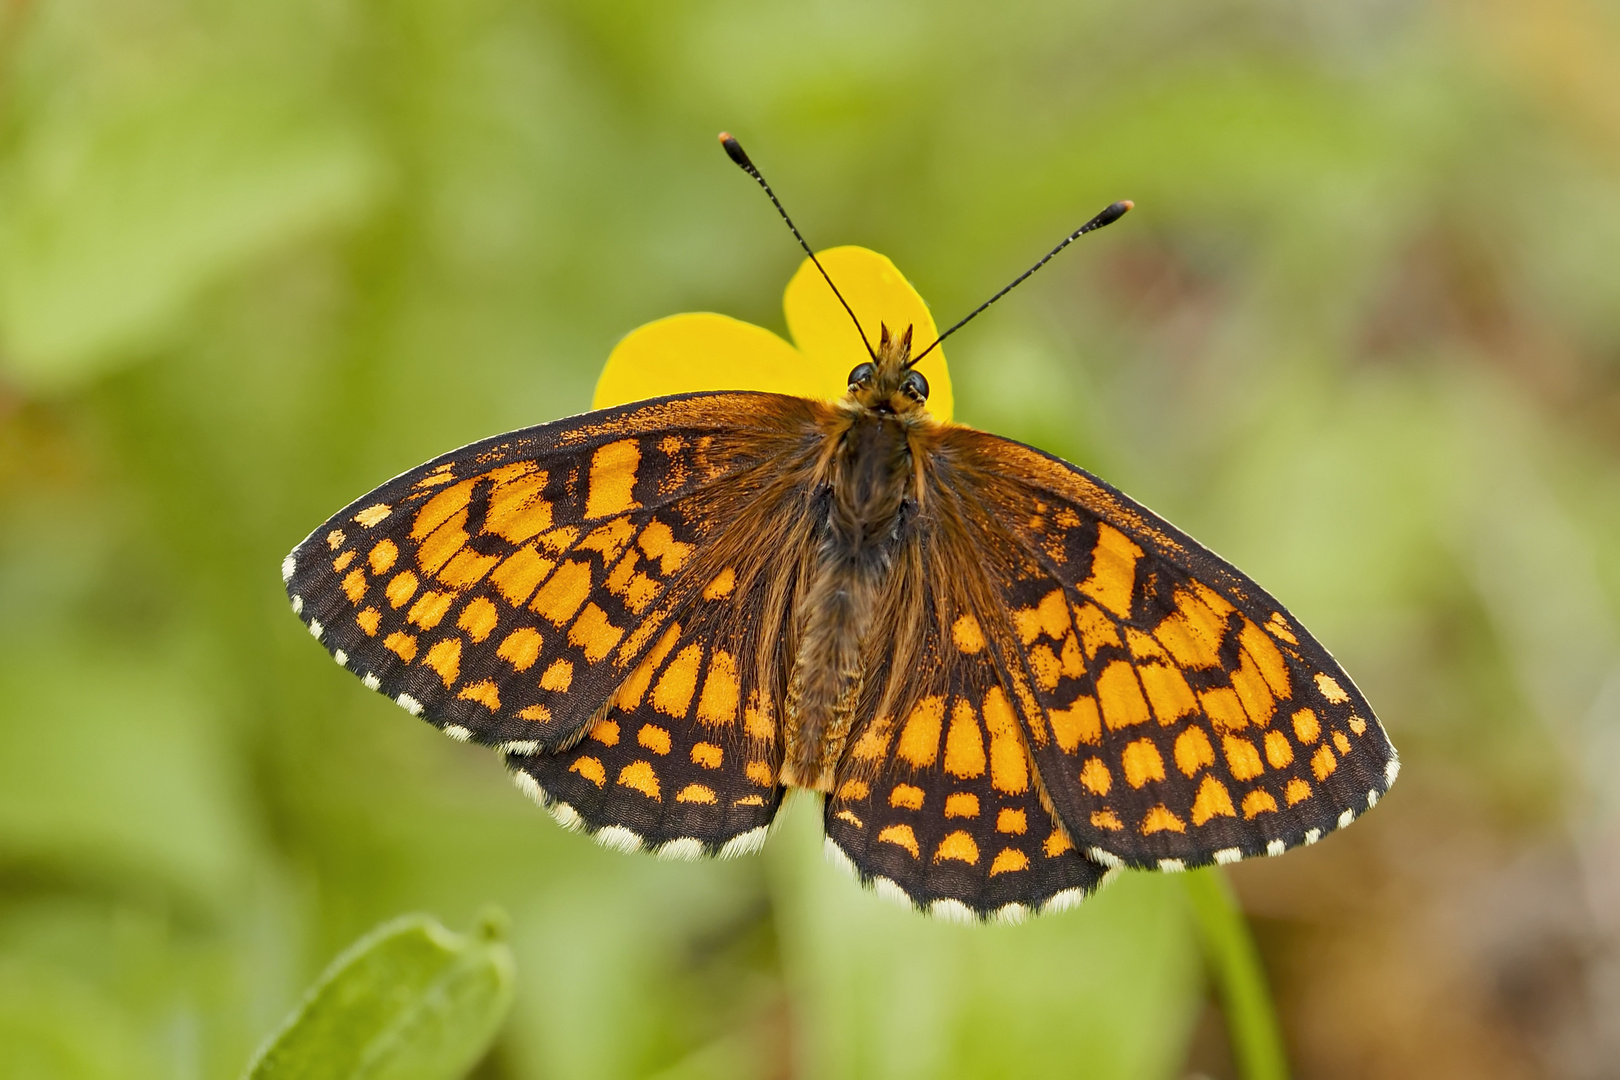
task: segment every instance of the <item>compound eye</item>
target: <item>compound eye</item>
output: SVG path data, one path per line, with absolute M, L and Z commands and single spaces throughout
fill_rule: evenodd
M 849 387 L 853 388 L 869 382 L 875 374 L 875 366 L 869 362 L 864 362 L 855 367 L 849 374 L 847 381 Z
M 906 376 L 901 385 L 902 391 L 920 403 L 926 401 L 929 393 L 929 388 L 926 378 L 918 371 L 912 370 Z

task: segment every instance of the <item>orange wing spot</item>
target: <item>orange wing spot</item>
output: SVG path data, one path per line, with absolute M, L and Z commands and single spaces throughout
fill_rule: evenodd
M 1226 736 L 1222 740 L 1224 753 L 1229 770 L 1234 778 L 1240 781 L 1246 781 L 1259 776 L 1264 772 L 1259 753 L 1253 743 L 1240 737 Z
M 1068 608 L 1063 592 L 1059 589 L 1048 593 L 1035 608 L 1020 609 L 1013 612 L 1015 626 L 1024 644 L 1029 645 L 1043 634 L 1056 640 L 1061 640 L 1068 632 L 1071 626 Z
M 1128 618 L 1131 613 L 1137 563 L 1144 551 L 1122 533 L 1105 523 L 1100 523 L 1098 539 L 1093 549 L 1090 575 L 1078 590 L 1121 618 Z
M 864 829 L 864 822 L 850 810 L 846 808 L 838 811 L 835 817 L 848 823 L 858 829 Z M 746 805 L 761 806 L 765 803 L 760 796 L 756 795 L 737 800 L 734 805 L 739 806 Z
M 1295 712 L 1292 717 L 1292 725 L 1296 737 L 1301 743 L 1308 744 L 1314 743 L 1320 734 L 1320 724 L 1314 712 L 1308 708 L 1303 708 Z
M 562 554 L 571 548 L 578 537 L 580 530 L 571 526 L 566 526 L 541 533 L 534 539 L 538 544 L 557 554 Z
M 1134 671 L 1128 662 L 1117 660 L 1110 663 L 1096 680 L 1096 689 L 1104 722 L 1111 731 L 1145 722 L 1149 717 L 1148 705 Z
M 578 549 L 595 551 L 601 554 L 605 565 L 614 561 L 629 543 L 634 533 L 634 526 L 627 517 L 620 517 L 594 530 L 579 542 Z
M 983 632 L 975 616 L 971 614 L 964 614 L 954 622 L 952 630 L 953 641 L 960 652 L 966 654 L 975 654 L 984 649 L 986 642 Z
M 1127 645 L 1133 657 L 1138 660 L 1147 660 L 1168 661 L 1170 657 L 1163 647 L 1154 639 L 1136 628 L 1127 626 L 1125 632 Z
M 920 857 L 920 849 L 912 829 L 909 825 L 901 824 L 889 825 L 878 833 L 877 840 L 897 845 L 905 849 L 915 858 Z
M 356 614 L 356 623 L 367 636 L 375 636 L 378 630 L 381 619 L 380 612 L 374 607 L 367 607 Z
M 499 536 L 513 544 L 522 544 L 551 527 L 553 520 L 553 508 L 551 503 L 540 497 L 548 480 L 547 472 L 537 472 L 523 478 L 500 484 L 492 494 L 483 529 L 487 533 Z
M 406 617 L 407 621 L 414 624 L 424 631 L 433 629 L 441 621 L 451 605 L 453 598 L 452 594 L 430 590 L 421 594 L 409 610 Z
M 414 636 L 396 630 L 385 639 L 384 645 L 407 663 L 413 660 L 417 651 L 417 642 Z
M 540 684 L 541 689 L 552 692 L 561 693 L 567 692 L 571 685 L 573 670 L 573 662 L 565 659 L 558 659 L 550 664 L 541 675 Z
M 1349 695 L 1333 677 L 1320 673 L 1315 676 L 1315 682 L 1323 697 L 1329 702 L 1335 704 L 1343 704 L 1350 700 Z
M 986 757 L 982 732 L 979 725 L 977 715 L 971 703 L 965 699 L 959 698 L 954 705 L 951 721 L 946 738 L 944 765 L 945 770 L 960 779 L 974 778 L 984 774 L 986 766 Z
M 1150 835 L 1162 831 L 1185 832 L 1185 825 L 1180 818 L 1166 807 L 1160 805 L 1152 808 L 1144 815 L 1141 825 L 1142 835 Z
M 1093 757 L 1088 759 L 1079 774 L 1080 781 L 1087 790 L 1093 794 L 1101 796 L 1106 795 L 1112 786 L 1111 774 L 1106 765 L 1100 758 Z
M 660 755 L 667 755 L 671 748 L 671 738 L 667 729 L 653 724 L 645 724 L 638 730 L 637 741 L 639 745 Z
M 376 543 L 369 552 L 367 559 L 373 575 L 380 576 L 388 572 L 395 565 L 398 555 L 398 547 L 393 540 L 385 538 Z
M 1169 725 L 1180 719 L 1197 711 L 1198 704 L 1191 689 L 1179 669 L 1157 663 L 1140 666 L 1137 671 L 1146 694 L 1161 725 Z
M 749 736 L 758 739 L 770 739 L 777 733 L 771 707 L 768 701 L 762 703 L 758 691 L 750 692 L 748 703 L 744 709 L 744 727 Z M 878 723 L 887 725 L 889 719 L 881 718 Z
M 874 721 L 862 731 L 851 747 L 850 753 L 858 760 L 868 761 L 882 758 L 886 754 L 891 736 L 892 718 L 885 716 Z
M 1163 622 L 1156 635 L 1183 667 L 1203 668 L 1218 666 L 1220 649 L 1226 633 L 1226 616 L 1206 602 L 1210 597 L 1219 598 L 1200 586 L 1195 586 L 1195 591 L 1178 590 L 1175 595 L 1178 611 Z
M 1079 640 L 1074 633 L 1070 632 L 1063 640 L 1060 658 L 1060 671 L 1063 676 L 1077 678 L 1084 673 L 1085 668 Z
M 978 846 L 970 834 L 964 830 L 956 830 L 946 836 L 935 851 L 933 861 L 937 863 L 948 860 L 959 861 L 975 866 L 979 858 Z
M 356 556 L 356 552 L 352 549 L 342 553 L 333 562 L 333 569 L 335 573 L 343 573 L 353 561 Z
M 736 799 L 733 803 L 733 807 L 760 807 L 766 805 L 763 797 L 759 795 L 750 795 Z M 850 821 L 857 827 L 863 827 L 859 819 L 846 810 L 840 812 L 837 816 Z
M 617 691 L 614 700 L 622 708 L 628 711 L 639 706 L 651 681 L 652 676 L 679 638 L 681 630 L 679 623 L 672 623 L 657 644 L 638 665 Z M 646 632 L 651 633 L 657 627 L 649 627 Z
M 696 714 L 698 720 L 704 723 L 730 725 L 737 719 L 740 692 L 735 659 L 730 653 L 717 649 L 712 652 Z
M 1073 752 L 1080 744 L 1097 745 L 1101 742 L 1101 719 L 1096 699 L 1086 695 L 1079 695 L 1068 710 L 1048 710 L 1048 718 L 1058 745 L 1066 752 Z
M 637 542 L 649 558 L 659 560 L 661 573 L 666 576 L 678 570 L 685 562 L 693 550 L 691 545 L 676 541 L 672 529 L 666 524 L 655 519 L 643 529 Z
M 1274 642 L 1251 621 L 1245 618 L 1239 639 L 1244 650 L 1252 659 L 1271 692 L 1277 699 L 1286 701 L 1292 695 L 1291 684 L 1284 658 Z
M 549 710 L 544 705 L 535 704 L 524 707 L 518 714 L 519 718 L 539 723 L 549 723 L 552 717 Z
M 392 508 L 385 504 L 375 504 L 364 509 L 355 515 L 352 520 L 367 528 L 371 528 L 389 516 Z
M 341 583 L 344 591 L 351 603 L 357 604 L 364 598 L 367 588 L 366 576 L 363 570 L 357 568 L 348 572 Z
M 1217 688 L 1200 693 L 1200 700 L 1206 714 L 1210 719 L 1218 733 L 1240 730 L 1248 726 L 1248 716 L 1237 693 L 1229 688 Z
M 1289 780 L 1285 792 L 1287 805 L 1292 806 L 1310 797 L 1311 790 L 1308 784 L 1298 777 Z
M 620 725 L 614 720 L 604 719 L 595 724 L 589 732 L 589 738 L 610 747 L 618 744 L 620 736 Z
M 920 700 L 909 715 L 901 732 L 896 754 L 908 763 L 919 768 L 932 766 L 938 757 L 944 710 L 944 698 L 937 696 L 929 696 Z
M 1199 599 L 1207 606 L 1223 621 L 1236 610 L 1233 604 L 1202 581 L 1194 581 L 1193 586 Z
M 723 761 L 723 749 L 718 745 L 706 742 L 699 742 L 692 747 L 690 757 L 693 763 L 707 769 L 715 769 L 720 767 Z
M 1037 684 L 1045 691 L 1052 691 L 1057 687 L 1062 675 L 1062 668 L 1057 656 L 1046 644 L 1042 643 L 1030 648 L 1027 653 L 1027 659 Z
M 1362 718 L 1358 716 L 1352 716 L 1349 721 L 1348 724 L 1353 733 L 1360 737 L 1367 730 L 1367 722 Z
M 330 549 L 335 551 L 342 546 L 346 538 L 344 533 L 340 530 L 330 530 L 326 538 Z
M 604 786 L 606 779 L 605 769 L 601 761 L 593 757 L 580 757 L 570 764 L 569 771 L 579 774 L 599 788 Z
M 453 589 L 462 590 L 470 587 L 482 579 L 500 560 L 499 556 L 481 555 L 469 548 L 464 548 L 456 553 L 438 573 L 439 580 Z
M 747 763 L 744 771 L 746 776 L 754 783 L 766 787 L 773 786 L 775 782 L 775 772 L 767 762 L 760 760 L 754 760 Z
M 1200 768 L 1213 764 L 1215 759 L 1213 749 L 1209 739 L 1201 728 L 1189 727 L 1178 736 L 1174 750 L 1175 761 L 1179 770 L 1188 777 L 1194 776 Z
M 1268 792 L 1262 789 L 1256 789 L 1249 792 L 1244 798 L 1242 804 L 1243 814 L 1246 820 L 1251 820 L 1262 813 L 1277 811 L 1277 805 L 1274 797 Z
M 530 605 L 530 609 L 561 628 L 573 618 L 587 598 L 592 586 L 592 577 L 589 562 L 571 560 L 561 564 L 539 589 Z
M 524 606 L 537 587 L 556 566 L 555 561 L 543 557 L 531 546 L 525 546 L 512 553 L 490 574 L 490 581 L 507 601 L 515 607 Z
M 1158 749 L 1151 739 L 1143 738 L 1129 744 L 1123 749 L 1121 764 L 1127 780 L 1132 788 L 1140 789 L 1149 781 L 1162 781 L 1165 776 L 1163 761 Z
M 1312 769 L 1318 781 L 1324 781 L 1336 768 L 1337 760 L 1331 748 L 1324 743 L 1312 757 L 1311 762 Z
M 1288 739 L 1281 731 L 1272 730 L 1265 733 L 1264 742 L 1265 752 L 1267 761 L 1273 768 L 1282 769 L 1288 766 L 1293 760 L 1293 751 Z
M 1002 808 L 998 814 L 996 826 L 998 832 L 1011 835 L 1024 835 L 1027 831 L 1027 816 L 1024 809 Z
M 433 531 L 417 548 L 416 557 L 418 565 L 429 575 L 436 573 L 471 539 L 464 527 L 469 517 L 467 509 L 462 509 L 456 515 Z M 452 488 L 441 494 L 448 494 Z
M 734 569 L 730 567 L 725 567 L 715 576 L 705 588 L 702 595 L 705 600 L 713 601 L 728 597 L 734 589 L 736 580 Z
M 568 631 L 568 642 L 581 649 L 587 662 L 595 663 L 603 660 L 624 635 L 624 629 L 610 623 L 604 611 L 594 603 L 588 603 Z
M 1075 848 L 1072 841 L 1065 831 L 1060 827 L 1054 827 L 1052 832 L 1043 843 L 1043 852 L 1048 857 L 1056 857 Z M 1116 829 L 1121 827 L 1116 818 L 1112 828 Z M 1096 824 L 1097 814 L 1092 814 L 1092 823 Z
M 998 685 L 986 692 L 982 707 L 985 724 L 990 737 L 990 772 L 992 785 L 996 790 L 1009 794 L 1021 794 L 1029 790 L 1029 765 L 1024 743 L 1013 710 L 1003 690 Z
M 508 662 L 518 672 L 527 671 L 537 660 L 542 650 L 542 638 L 539 632 L 529 627 L 519 627 L 506 636 L 496 650 L 497 657 Z
M 692 783 L 688 785 L 677 794 L 676 799 L 677 803 L 699 803 L 707 805 L 715 805 L 718 801 L 716 793 L 710 788 L 701 784 Z
M 924 801 L 924 793 L 921 788 L 907 784 L 898 784 L 891 791 L 888 804 L 892 807 L 920 810 Z
M 1298 639 L 1290 628 L 1284 615 L 1280 612 L 1273 612 L 1266 624 L 1266 629 L 1278 638 L 1292 645 L 1298 645 Z
M 703 652 L 702 646 L 694 643 L 681 650 L 669 664 L 653 690 L 652 705 L 656 710 L 674 719 L 685 719 L 696 689 L 696 679 Z
M 843 782 L 838 791 L 838 798 L 847 801 L 859 801 L 867 798 L 870 793 L 870 787 L 866 782 L 856 779 L 850 779 Z
M 457 699 L 476 701 L 494 712 L 500 710 L 500 701 L 497 687 L 493 681 L 487 679 L 467 685 L 457 695 Z
M 460 637 L 450 637 L 436 643 L 429 649 L 422 662 L 426 666 L 438 673 L 447 688 L 455 682 L 459 675 L 459 667 L 462 643 Z
M 660 798 L 660 787 L 657 774 L 650 762 L 639 760 L 630 763 L 622 768 L 617 779 L 618 784 L 635 790 L 655 801 Z
M 386 586 L 385 594 L 392 607 L 398 609 L 408 602 L 415 593 L 419 584 L 417 576 L 411 570 L 405 570 L 393 577 Z
M 1004 848 L 994 859 L 989 872 L 989 876 L 993 877 L 999 874 L 1027 869 L 1029 865 L 1029 859 L 1023 852 L 1012 848 Z
M 1123 829 L 1124 825 L 1115 813 L 1110 808 L 1091 812 L 1089 820 L 1092 826 L 1112 831 L 1117 831 Z M 1072 843 L 1068 846 L 1072 847 Z
M 1259 671 L 1251 655 L 1245 651 L 1240 654 L 1239 668 L 1230 672 L 1231 682 L 1249 719 L 1258 726 L 1264 727 L 1269 724 L 1275 709 L 1275 700 L 1265 680 Z
M 1191 818 L 1194 825 L 1202 826 L 1215 816 L 1235 816 L 1235 810 L 1230 794 L 1225 786 L 1211 775 L 1206 775 L 1201 784 L 1191 811 Z
M 594 451 L 590 466 L 585 515 L 589 519 L 607 517 L 638 508 L 640 504 L 632 496 L 641 457 L 639 445 L 633 438 L 603 445 Z
M 956 792 L 947 796 L 945 807 L 945 818 L 976 818 L 980 812 L 980 803 L 977 795 L 970 792 Z
M 1101 609 L 1092 604 L 1074 607 L 1075 625 L 1079 632 L 1087 659 L 1094 659 L 1102 647 L 1123 645 L 1116 626 Z
M 474 643 L 482 643 L 496 627 L 499 622 L 499 614 L 493 603 L 484 597 L 475 597 L 467 603 L 458 617 L 457 626 L 468 633 Z
M 1348 755 L 1351 749 L 1351 744 L 1348 738 L 1342 732 L 1336 731 L 1332 735 L 1333 744 L 1338 748 L 1340 755 Z

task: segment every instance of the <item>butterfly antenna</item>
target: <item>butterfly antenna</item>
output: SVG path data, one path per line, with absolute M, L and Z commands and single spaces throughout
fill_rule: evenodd
M 944 340 L 976 317 L 1040 269 L 1055 256 L 1079 237 L 1113 223 L 1134 207 L 1134 203 L 1128 199 L 1113 203 L 1065 238 L 1036 263 L 993 296 L 941 334 L 935 341 L 920 353 L 911 358 L 907 366 L 912 367 L 941 344 Z
M 718 138 L 729 157 L 760 185 L 802 248 L 807 254 L 853 321 L 872 360 L 876 362 L 878 358 L 855 314 L 792 221 L 768 183 L 735 138 L 727 132 L 721 132 Z

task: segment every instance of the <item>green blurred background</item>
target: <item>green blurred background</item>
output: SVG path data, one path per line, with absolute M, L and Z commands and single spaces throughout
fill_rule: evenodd
M 796 804 L 761 858 L 682 866 L 611 853 L 556 827 L 514 790 L 491 754 L 444 740 L 333 666 L 287 610 L 277 571 L 283 553 L 329 513 L 385 478 L 462 442 L 582 410 L 613 342 L 644 321 L 683 310 L 717 310 L 781 330 L 780 292 L 801 258 L 768 205 L 713 142 L 720 127 L 738 133 L 818 246 L 857 242 L 891 255 L 946 322 L 987 296 L 1070 228 L 1116 197 L 1136 199 L 1135 214 L 1066 254 L 951 344 L 959 420 L 1046 447 L 1104 475 L 1234 560 L 1291 607 L 1356 675 L 1404 754 L 1402 782 L 1367 820 L 1315 847 L 1231 870 L 1271 977 L 1293 1067 L 1304 1077 L 1617 1077 L 1620 1051 L 1620 11 L 1602 0 L 1294 0 L 596 3 L 589 0 L 0 0 L 0 1042 L 41 1076 L 231 1078 L 329 957 L 381 918 L 421 909 L 464 927 L 487 902 L 511 913 L 519 1000 L 479 1077 L 1230 1077 L 1234 1066 L 1178 880 L 1131 874 L 1076 912 L 1011 929 L 938 926 L 865 895 L 820 860 L 815 807 Z

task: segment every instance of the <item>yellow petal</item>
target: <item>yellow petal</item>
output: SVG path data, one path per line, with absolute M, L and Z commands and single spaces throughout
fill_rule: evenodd
M 783 300 L 788 327 L 805 360 L 805 369 L 821 388 L 805 396 L 835 397 L 844 393 L 848 371 L 869 358 L 854 324 L 814 265 L 806 258 L 788 286 Z M 938 332 L 925 302 L 887 257 L 856 245 L 818 251 L 819 260 L 859 319 L 874 349 L 878 342 L 880 325 L 887 324 L 892 334 L 902 334 L 907 326 L 913 327 L 913 352 L 918 352 L 934 342 Z M 938 420 L 950 420 L 954 398 L 942 347 L 931 352 L 918 367 L 931 386 L 927 407 Z
M 642 326 L 622 339 L 609 356 L 595 390 L 593 409 L 677 393 L 716 390 L 754 390 L 814 397 L 836 396 L 845 390 L 840 380 L 830 391 L 808 371 L 800 352 L 768 330 L 713 312 L 674 315 Z

